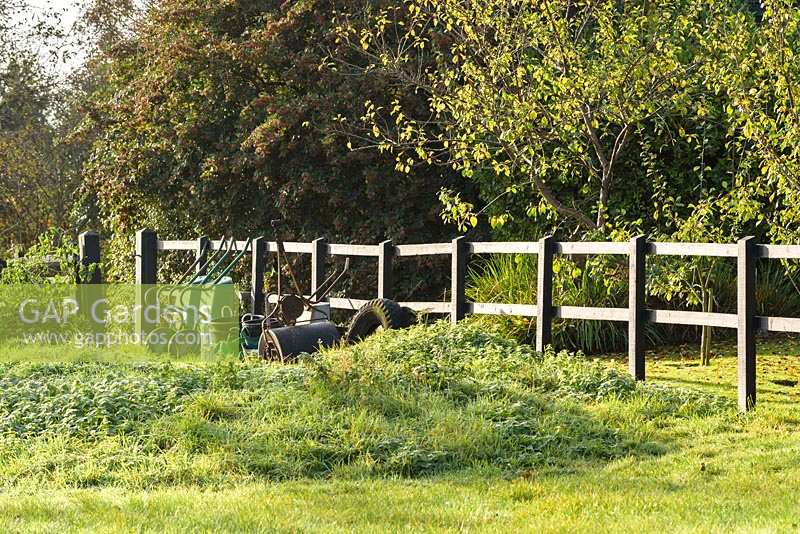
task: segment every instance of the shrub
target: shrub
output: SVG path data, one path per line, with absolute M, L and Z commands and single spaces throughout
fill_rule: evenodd
M 97 266 L 83 266 L 75 264 L 79 251 L 77 246 L 68 235 L 57 229 L 51 229 L 39 235 L 35 243 L 26 250 L 24 256 L 9 259 L 4 267 L 0 264 L 0 283 L 9 284 L 74 283 L 77 279 L 90 277 L 91 271 Z
M 353 117 L 363 112 L 361 99 L 368 96 L 387 105 L 396 97 L 417 107 L 426 103 L 412 92 L 388 86 L 380 76 L 352 77 L 321 67 L 327 51 L 338 48 L 331 27 L 338 10 L 356 9 L 354 2 L 335 3 L 327 0 L 211 3 L 198 0 L 165 0 L 148 9 L 127 45 L 115 47 L 97 61 L 102 81 L 84 104 L 91 110 L 83 127 L 97 139 L 85 169 L 87 186 L 96 196 L 109 250 L 104 256 L 108 279 L 132 279 L 133 232 L 148 225 L 163 238 L 189 238 L 201 235 L 271 236 L 270 220 L 282 219 L 286 239 L 304 241 L 324 237 L 333 242 L 377 243 L 389 238 L 401 242 L 429 242 L 451 237 L 452 230 L 441 223 L 436 193 L 441 186 L 464 183 L 454 171 L 422 167 L 409 174 L 397 173 L 392 155 L 349 151 L 346 141 L 334 133 L 341 127 L 336 116 Z M 371 282 L 375 270 L 355 264 L 343 284 L 358 288 Z M 398 278 L 397 288 L 413 288 L 419 276 Z M 422 261 L 416 263 L 416 272 L 426 269 Z

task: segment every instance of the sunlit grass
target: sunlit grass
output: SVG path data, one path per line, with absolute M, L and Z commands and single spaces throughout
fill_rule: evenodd
M 189 354 L 183 355 L 157 354 L 150 351 L 142 345 L 122 344 L 109 347 L 78 347 L 71 345 L 67 347 L 56 345 L 38 344 L 15 341 L 0 342 L 0 363 L 7 362 L 43 363 L 52 362 L 83 362 L 130 363 L 146 362 L 157 363 L 211 363 L 236 360 L 236 356 L 217 354 Z
M 390 336 L 374 339 L 359 351 L 334 351 L 307 369 L 324 369 L 325 379 L 283 395 L 281 384 L 293 384 L 292 368 L 253 368 L 255 373 L 287 375 L 266 388 L 238 388 L 223 370 L 206 391 L 191 398 L 176 416 L 160 417 L 145 425 L 152 440 L 113 436 L 88 443 L 84 437 L 44 436 L 5 445 L 0 502 L 0 531 L 286 531 L 309 530 L 372 532 L 380 530 L 572 532 L 576 531 L 781 532 L 797 530 L 800 519 L 800 412 L 796 407 L 800 386 L 785 385 L 800 377 L 798 346 L 790 338 L 759 345 L 759 406 L 744 417 L 735 412 L 736 368 L 731 345 L 721 345 L 711 367 L 699 367 L 693 346 L 647 353 L 649 387 L 631 390 L 623 374 L 604 375 L 603 367 L 624 369 L 624 359 L 598 359 L 597 364 L 551 360 L 567 369 L 562 375 L 545 362 L 527 370 L 512 344 L 460 353 L 459 358 L 429 357 L 438 367 L 423 367 L 425 348 L 432 354 L 455 342 L 452 336 L 439 343 L 421 333 L 416 340 Z M 497 437 L 474 416 L 479 405 L 470 400 L 469 376 L 509 383 L 529 382 L 534 390 L 570 405 L 541 413 L 540 428 L 572 441 L 547 450 L 548 458 L 512 468 L 498 456 L 478 457 L 478 453 L 498 446 Z M 461 451 L 459 459 L 426 471 L 376 469 L 386 458 L 358 453 L 372 437 L 402 432 L 421 449 Z M 354 456 L 311 478 L 300 475 L 322 443 L 353 451 Z M 725 400 L 719 406 L 702 409 L 678 401 L 700 390 Z M 612 440 L 592 447 L 592 428 L 616 432 Z M 387 387 L 407 375 L 419 381 L 396 390 Z M 275 461 L 286 460 L 285 479 L 275 480 Z M 444 460 L 411 455 L 412 466 Z M 569 419 L 571 409 L 579 409 L 580 419 Z M 511 350 L 507 362 L 498 357 Z M 435 384 L 447 386 L 437 395 Z M 491 396 L 480 402 L 490 407 Z

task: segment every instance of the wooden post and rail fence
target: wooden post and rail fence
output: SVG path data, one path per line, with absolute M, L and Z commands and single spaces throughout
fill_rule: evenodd
M 755 338 L 757 331 L 788 332 L 800 333 L 800 318 L 756 316 L 755 273 L 757 259 L 800 259 L 800 245 L 758 245 L 751 236 L 732 244 L 649 242 L 641 235 L 628 242 L 559 242 L 549 235 L 536 242 L 469 242 L 463 236 L 446 243 L 395 245 L 390 240 L 374 245 L 332 244 L 321 238 L 310 242 L 284 242 L 286 253 L 311 254 L 311 293 L 325 279 L 326 258 L 336 256 L 356 256 L 377 258 L 377 296 L 387 298 L 393 297 L 393 262 L 395 258 L 422 256 L 451 256 L 451 281 L 450 302 L 399 302 L 404 306 L 419 312 L 448 315 L 454 324 L 468 314 L 491 315 L 512 315 L 536 318 L 536 351 L 542 351 L 551 343 L 553 319 L 602 320 L 628 323 L 628 365 L 630 374 L 638 380 L 645 380 L 645 342 L 644 327 L 646 323 L 687 325 L 736 329 L 738 360 L 738 406 L 743 412 L 752 408 L 756 401 L 756 349 Z M 737 262 L 737 313 L 727 313 L 650 309 L 646 307 L 646 260 L 647 256 L 695 256 L 735 258 Z M 553 304 L 553 261 L 556 254 L 628 256 L 629 266 L 629 302 L 626 308 L 579 306 L 557 306 Z M 523 254 L 538 255 L 537 302 L 533 304 L 481 303 L 468 301 L 465 296 L 466 274 L 470 255 Z M 190 251 L 198 255 L 220 250 L 225 242 L 204 237 L 194 240 L 159 240 L 152 230 L 142 229 L 136 235 L 136 284 L 157 284 L 157 260 L 160 253 L 168 251 Z M 260 237 L 254 240 L 251 249 L 252 283 L 250 300 L 253 313 L 263 310 L 265 300 L 263 278 L 267 255 L 278 252 L 277 243 Z M 92 233 L 81 234 L 81 261 L 86 265 L 100 260 L 99 235 Z M 328 298 L 331 309 L 358 310 L 367 300 L 344 298 Z M 240 250 L 247 242 L 240 241 L 236 243 Z

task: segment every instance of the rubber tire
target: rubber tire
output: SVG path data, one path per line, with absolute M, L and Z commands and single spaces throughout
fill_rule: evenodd
M 195 338 L 198 334 L 197 331 L 189 329 L 181 329 L 176 331 L 170 339 L 168 349 L 170 356 L 176 357 L 180 357 L 192 354 L 200 354 L 201 345 L 197 339 L 195 343 L 187 344 L 178 344 L 178 334 L 184 334 L 182 335 L 192 334 L 191 340 L 195 340 Z
M 145 336 L 145 341 L 148 351 L 155 354 L 165 354 L 169 352 L 169 341 L 176 332 L 171 328 L 163 326 L 157 327 Z M 163 338 L 163 343 L 159 341 Z
M 402 307 L 403 311 L 406 315 L 407 326 L 410 326 L 418 324 L 419 319 L 418 315 L 416 311 L 410 308 L 406 307 Z
M 395 302 L 389 299 L 377 298 L 362 306 L 353 318 L 345 335 L 346 342 L 351 343 L 359 341 L 372 334 L 380 328 L 387 329 L 397 329 L 409 327 L 409 317 L 406 311 Z

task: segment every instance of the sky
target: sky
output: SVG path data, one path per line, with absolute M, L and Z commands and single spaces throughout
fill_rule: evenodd
M 60 14 L 60 27 L 68 34 L 73 27 L 80 12 L 80 0 L 26 0 L 27 10 L 14 16 L 14 22 L 28 28 L 36 19 L 40 18 L 50 10 Z M 82 63 L 84 58 L 77 47 L 73 46 L 68 48 L 71 57 L 64 63 L 58 64 L 57 71 L 63 75 L 68 74 Z M 46 57 L 55 47 L 55 43 L 38 43 L 41 48 L 39 52 L 42 57 Z

